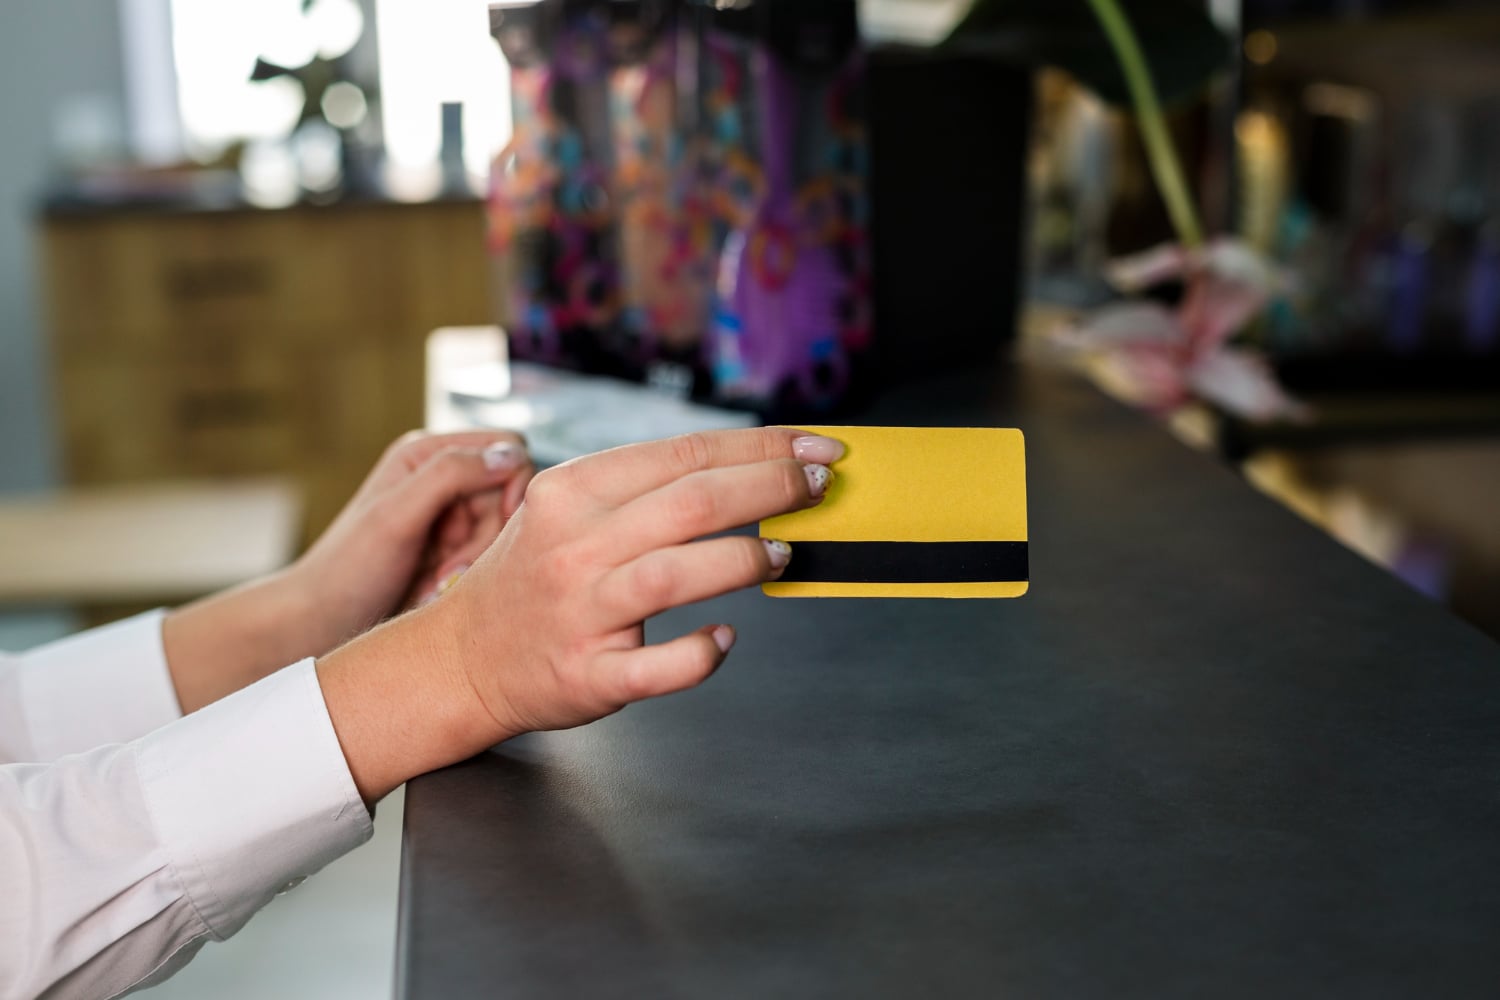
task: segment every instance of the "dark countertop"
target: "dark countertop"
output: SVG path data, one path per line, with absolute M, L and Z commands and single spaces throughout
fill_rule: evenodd
M 642 705 L 579 731 L 528 736 L 408 786 L 397 982 L 398 997 L 909 997 L 1494 996 L 1500 973 L 1500 647 L 1250 489 L 1233 473 L 1067 376 L 1030 372 L 934 382 L 885 401 L 870 422 L 1019 425 L 1029 436 L 1032 592 L 1020 601 L 774 601 L 749 592 L 652 622 L 653 638 L 722 620 L 739 625 L 741 640 L 727 666 L 701 690 Z

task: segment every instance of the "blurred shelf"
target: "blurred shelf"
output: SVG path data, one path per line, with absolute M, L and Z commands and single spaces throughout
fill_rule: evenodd
M 123 170 L 67 179 L 48 188 L 39 199 L 38 214 L 46 221 L 119 215 L 189 215 L 309 211 L 334 212 L 345 209 L 361 209 L 429 204 L 479 205 L 484 199 L 470 189 L 439 189 L 422 198 L 398 198 L 393 191 L 362 186 L 320 197 L 304 197 L 286 204 L 270 206 L 255 203 L 246 196 L 237 172 L 207 168 L 203 170 L 158 172 Z
M 1432 9 L 1429 4 L 1418 10 L 1387 15 L 1249 20 L 1248 26 L 1273 31 L 1277 42 L 1277 56 L 1268 65 L 1256 68 L 1257 77 L 1336 81 L 1362 85 L 1398 96 L 1409 94 L 1460 96 L 1494 91 L 1500 83 L 1500 6 L 1489 4 L 1481 8 Z
M 1332 397 L 1374 394 L 1386 398 L 1398 398 L 1410 395 L 1430 397 L 1453 393 L 1500 396 L 1500 354 L 1420 353 L 1406 355 L 1351 352 L 1325 355 L 1279 356 L 1273 361 L 1278 377 L 1293 393 Z
M 489 322 L 492 316 L 483 209 L 476 203 L 427 204 L 311 211 L 96 212 L 48 216 L 39 227 L 56 409 L 66 481 L 75 488 L 156 481 L 274 475 L 293 479 L 305 500 L 308 540 L 328 524 L 390 441 L 422 422 L 424 338 L 435 327 Z
M 1264 449 L 1304 450 L 1348 445 L 1483 438 L 1500 438 L 1500 393 L 1456 392 L 1433 393 L 1403 392 L 1399 393 L 1366 393 L 1304 394 L 1299 396 L 1314 409 L 1314 417 L 1306 423 L 1255 424 L 1222 412 L 1213 412 L 1214 434 L 1220 451 L 1228 458 L 1237 461 Z

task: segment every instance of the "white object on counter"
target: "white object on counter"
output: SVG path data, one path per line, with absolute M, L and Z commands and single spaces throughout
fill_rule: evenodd
M 753 427 L 760 423 L 754 414 L 696 404 L 638 384 L 602 377 L 586 376 L 533 364 L 507 361 L 503 335 L 495 327 L 453 328 L 435 331 L 428 341 L 428 427 L 434 431 L 451 431 L 479 427 L 503 428 L 525 434 L 534 458 L 541 465 L 557 464 L 595 451 L 697 431 Z

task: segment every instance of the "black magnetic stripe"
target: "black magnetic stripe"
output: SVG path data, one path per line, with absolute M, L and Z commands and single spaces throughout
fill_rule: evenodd
M 822 583 L 949 583 L 1024 582 L 1028 580 L 1028 542 L 1011 541 L 920 542 L 864 541 L 856 542 L 793 541 L 793 558 L 779 582 Z

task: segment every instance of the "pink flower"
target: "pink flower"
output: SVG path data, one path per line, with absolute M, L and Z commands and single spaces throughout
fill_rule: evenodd
M 1249 348 L 1229 346 L 1229 341 L 1251 323 L 1286 283 L 1283 274 L 1243 242 L 1223 238 L 1194 251 L 1171 243 L 1112 263 L 1106 271 L 1111 283 L 1127 294 L 1136 294 L 1174 278 L 1186 282 L 1184 297 L 1175 310 L 1151 301 L 1131 300 L 1103 307 L 1058 335 L 1058 342 L 1071 351 L 1089 357 L 1115 389 L 1133 403 L 1163 414 L 1197 398 L 1244 418 L 1260 422 L 1307 419 L 1307 408 L 1284 393 L 1262 353 Z

